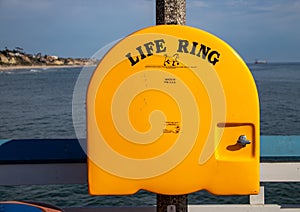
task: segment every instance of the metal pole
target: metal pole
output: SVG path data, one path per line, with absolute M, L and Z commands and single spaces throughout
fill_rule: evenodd
M 186 21 L 186 0 L 156 0 L 156 25 L 168 24 L 181 25 L 185 25 Z M 165 195 L 157 194 L 157 212 L 187 212 L 187 204 L 188 200 L 187 195 Z
M 157 207 L 156 211 L 159 212 L 187 212 L 188 199 L 188 195 L 165 195 L 157 194 Z
M 181 25 L 185 25 L 186 23 L 186 1 L 184 0 L 156 0 L 156 25 L 167 24 Z

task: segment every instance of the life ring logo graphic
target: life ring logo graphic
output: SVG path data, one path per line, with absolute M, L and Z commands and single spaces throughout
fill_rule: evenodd
M 88 158 L 101 169 L 115 176 L 128 179 L 147 179 L 159 176 L 174 169 L 188 157 L 192 157 L 198 164 L 203 164 L 213 155 L 216 145 L 221 138 L 221 133 L 215 134 L 214 127 L 219 123 L 225 122 L 226 110 L 226 103 L 222 85 L 215 68 L 220 57 L 220 53 L 212 47 L 198 44 L 190 38 L 183 38 L 178 36 L 161 33 L 137 32 L 118 42 L 102 59 L 91 77 L 87 97 L 87 118 Z M 196 144 L 202 147 L 197 157 L 190 155 Z

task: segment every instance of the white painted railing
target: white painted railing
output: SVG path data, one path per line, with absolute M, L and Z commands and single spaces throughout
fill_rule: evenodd
M 29 161 L 21 162 L 19 160 L 6 162 L 0 159 L 0 185 L 21 185 L 44 184 L 83 184 L 87 183 L 87 170 L 86 163 L 80 159 L 67 162 L 64 160 L 55 159 L 49 162 L 44 162 L 34 159 L 34 164 Z M 279 146 L 275 140 L 279 140 L 277 135 L 270 140 L 268 137 L 264 137 L 261 144 L 262 148 L 262 158 L 267 157 L 274 157 L 278 161 L 287 161 L 286 159 L 280 160 L 287 157 L 289 162 L 266 162 L 266 160 L 260 164 L 260 181 L 272 183 L 277 182 L 300 182 L 300 163 L 299 159 L 300 155 L 299 147 L 300 141 L 300 136 L 294 136 L 293 138 L 286 136 L 282 138 L 288 140 L 289 143 L 282 142 L 281 138 Z M 226 212 L 242 212 L 246 211 L 253 212 L 293 212 L 300 211 L 300 201 L 298 205 L 283 207 L 279 205 L 275 205 L 265 204 L 264 197 L 264 187 L 261 187 L 259 195 L 250 195 L 249 200 L 250 204 L 238 204 L 204 205 L 188 205 L 188 211 L 193 212 L 202 212 L 200 211 L 211 212 L 219 211 Z M 156 211 L 156 206 L 150 206 L 148 207 L 110 207 L 88 208 L 64 208 L 64 211 L 69 212 L 109 212 L 152 212 Z M 273 138 L 275 138 L 274 143 L 272 143 L 272 148 L 277 145 L 278 151 L 265 151 L 267 142 L 268 146 Z M 293 151 L 290 153 L 281 150 L 287 147 Z M 1 152 L 1 141 L 0 143 L 0 154 Z

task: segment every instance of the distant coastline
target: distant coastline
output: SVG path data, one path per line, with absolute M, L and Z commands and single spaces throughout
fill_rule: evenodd
M 32 69 L 42 69 L 59 68 L 72 68 L 88 66 L 97 66 L 95 65 L 38 65 L 26 66 L 22 66 L 18 65 L 16 66 L 0 66 L 0 71 L 10 71 L 15 70 Z
M 99 62 L 95 59 L 83 58 L 73 58 L 67 57 L 69 58 L 60 57 L 53 55 L 43 55 L 40 53 L 34 54 L 30 54 L 26 53 L 22 48 L 18 47 L 12 50 L 6 48 L 5 50 L 0 50 L 0 71 L 11 70 L 37 68 L 41 69 L 46 68 L 60 68 L 77 67 L 90 66 L 94 66 Z

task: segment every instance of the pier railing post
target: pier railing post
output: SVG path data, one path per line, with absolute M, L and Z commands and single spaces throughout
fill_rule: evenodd
M 186 0 L 156 0 L 156 25 L 169 24 L 181 25 L 185 25 L 186 21 Z M 187 195 L 165 195 L 157 194 L 157 212 L 187 212 L 187 205 L 188 199 Z

